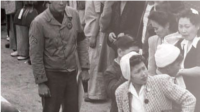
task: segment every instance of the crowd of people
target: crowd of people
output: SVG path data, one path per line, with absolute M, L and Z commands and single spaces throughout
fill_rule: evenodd
M 111 105 L 110 112 L 200 112 L 200 90 L 197 85 L 200 85 L 200 1 L 189 2 L 191 1 L 47 1 L 4 1 L 6 14 L 6 20 L 9 42 L 9 46 L 14 52 L 10 55 L 20 60 L 28 60 L 32 67 L 35 83 L 38 84 L 38 91 L 42 100 L 43 112 L 59 112 L 61 105 L 63 112 L 79 112 L 78 84 L 81 83 L 84 91 L 84 102 L 99 102 L 111 100 Z M 9 4 L 15 5 L 16 10 L 11 13 L 9 9 L 11 8 Z M 37 11 L 34 17 L 34 11 Z M 32 23 L 28 24 L 29 20 Z

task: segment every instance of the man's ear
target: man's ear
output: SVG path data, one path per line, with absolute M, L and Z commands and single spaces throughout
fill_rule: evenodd
M 167 66 L 166 68 L 165 66 L 166 73 L 169 73 L 171 70 L 172 68 L 173 70 L 172 66 Z
M 122 49 L 118 48 L 120 49 L 117 49 L 118 56 L 120 57 L 124 56 L 122 54 Z

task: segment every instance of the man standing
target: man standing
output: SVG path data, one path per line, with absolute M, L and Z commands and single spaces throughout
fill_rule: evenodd
M 172 112 L 172 101 L 176 102 L 177 104 L 181 105 L 181 112 L 194 112 L 196 102 L 196 98 L 187 90 L 175 84 L 173 78 L 167 75 L 160 75 L 152 76 L 148 75 L 148 72 L 144 63 L 144 58 L 140 55 L 133 55 L 130 53 L 121 58 L 120 65 L 120 66 L 122 70 L 122 73 L 125 79 L 129 80 L 128 81 L 122 84 L 116 91 L 116 98 L 118 109 L 119 112 Z
M 89 65 L 88 58 L 88 54 L 86 46 L 82 43 L 80 47 L 78 42 L 84 42 L 83 34 L 81 28 L 79 17 L 77 12 L 73 9 L 69 7 L 66 7 L 67 1 L 50 1 L 49 8 L 42 13 L 34 19 L 31 25 L 29 34 L 30 40 L 29 39 L 30 45 L 30 56 L 32 64 L 33 72 L 35 79 L 36 84 L 38 84 L 38 88 L 39 94 L 42 99 L 43 108 L 43 112 L 58 112 L 62 103 L 63 112 L 78 112 L 78 85 L 76 79 L 77 74 L 76 69 L 77 69 L 76 58 L 76 52 L 78 51 L 80 63 L 82 70 L 81 74 L 88 74 L 87 70 Z

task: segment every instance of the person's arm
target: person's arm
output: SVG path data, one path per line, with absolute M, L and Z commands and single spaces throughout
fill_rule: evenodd
M 160 87 L 159 88 L 162 92 L 163 90 L 164 95 L 168 98 L 176 102 L 177 104 L 181 105 L 182 109 L 182 111 L 180 112 L 194 112 L 195 107 L 196 103 L 196 99 L 193 94 L 192 94 L 187 90 L 174 83 L 173 79 L 169 76 L 166 76 L 165 78 L 158 80 L 160 84 L 159 83 Z
M 200 55 L 200 40 L 197 45 L 196 52 L 196 54 L 195 54 L 197 58 L 196 58 L 195 62 L 196 60 L 196 66 L 192 67 L 193 68 L 188 68 L 180 69 L 178 75 L 180 75 L 190 77 L 195 77 L 200 78 L 200 57 L 199 59 Z
M 101 12 L 101 2 L 99 1 L 95 1 L 93 2 L 94 4 L 94 10 L 96 14 L 95 21 L 94 20 L 95 24 L 92 24 L 95 26 L 91 28 L 94 28 L 90 30 L 94 31 L 93 32 L 90 38 L 90 46 L 91 48 L 95 48 L 96 47 L 96 43 L 98 35 L 100 31 L 100 27 L 99 23 Z
M 110 24 L 111 20 L 112 9 L 112 5 L 113 5 L 115 1 L 105 1 L 104 4 L 103 11 L 101 15 L 99 23 L 100 25 L 100 30 L 105 33 L 106 33 L 106 31 L 108 28 Z
M 178 75 L 191 77 L 195 77 L 200 78 L 200 66 L 196 66 L 196 67 L 184 69 L 180 69 Z
M 48 79 L 47 78 L 45 69 L 44 64 L 44 39 L 42 27 L 40 23 L 39 24 L 36 20 L 34 21 L 33 21 L 30 27 L 29 36 L 30 52 L 30 57 L 32 65 L 33 72 L 35 79 L 36 84 L 38 84 L 38 91 L 40 96 L 51 96 L 50 91 L 49 89 L 45 83 Z
M 79 82 L 79 78 L 82 71 L 79 58 L 78 56 L 78 52 L 76 50 L 75 54 L 77 67 L 78 68 L 77 79 L 76 78 L 77 82 Z
M 110 16 L 110 22 L 105 32 L 106 33 L 108 34 L 107 41 L 107 45 L 115 50 L 116 50 L 116 46 L 112 43 L 115 41 L 116 41 L 117 35 L 115 31 L 116 27 L 115 25 L 117 16 L 116 17 L 117 13 L 116 15 L 117 12 L 115 10 L 119 3 L 117 2 L 113 2 L 113 4 L 109 6 L 111 6 L 111 7 L 110 11 L 111 9 Z
M 89 60 L 88 45 L 88 41 L 85 37 L 85 36 L 81 27 L 80 19 L 78 14 L 79 13 L 75 11 L 75 17 L 74 17 L 76 20 L 75 27 L 76 27 L 78 32 L 76 33 L 78 33 L 77 38 L 77 53 L 76 58 L 80 59 L 79 60 L 79 61 L 77 60 L 78 67 L 80 64 L 79 70 L 81 66 L 81 74 L 79 75 L 88 75 L 89 73 L 88 74 L 89 66 Z
M 118 70 L 116 70 L 110 66 L 105 72 L 104 74 L 104 78 L 107 86 L 106 90 L 109 97 L 113 99 L 114 97 L 115 99 L 115 92 L 116 90 L 119 86 L 120 85 L 124 82 L 126 81 L 122 75 L 119 79 L 117 76 L 117 74 L 120 74 L 116 72 L 118 72 Z
M 155 41 L 154 36 L 152 36 L 151 38 L 150 36 L 148 43 L 149 41 L 148 45 L 149 43 L 149 52 L 148 67 L 148 71 L 150 74 L 151 75 L 156 75 L 156 69 L 155 56 L 154 57 L 155 53 L 155 49 L 156 51 L 155 47 L 155 43 L 154 39 Z
M 36 84 L 43 83 L 47 81 L 47 80 L 44 64 L 44 41 L 43 32 L 41 24 L 36 21 L 33 21 L 30 27 L 29 36 L 30 52 L 30 59 L 32 63 L 33 74 L 34 74 Z
M 122 88 L 118 88 L 115 93 L 117 106 L 118 110 L 118 112 L 124 112 L 122 106 L 123 108 L 123 100 L 122 96 L 123 96 L 120 89 Z

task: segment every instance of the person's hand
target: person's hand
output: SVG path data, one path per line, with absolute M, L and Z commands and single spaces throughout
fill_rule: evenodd
M 183 71 L 185 69 L 179 69 L 178 74 L 177 72 L 176 77 L 181 76 L 184 74 Z
M 115 42 L 117 37 L 116 36 L 114 32 L 111 32 L 109 35 L 109 41 L 111 42 Z
M 91 48 L 95 48 L 96 46 L 96 40 L 98 40 L 94 37 L 91 37 L 90 40 L 90 46 Z
M 82 70 L 78 70 L 78 72 L 76 78 L 77 83 L 78 83 L 80 78 L 81 78 L 81 74 Z
M 119 33 L 121 34 L 118 34 L 117 38 L 118 38 L 125 35 L 124 33 Z
M 38 92 L 41 97 L 43 96 L 46 97 L 51 97 L 51 94 L 49 89 L 47 85 L 43 83 L 39 84 L 38 85 Z
M 82 70 L 81 75 L 80 73 L 82 80 L 89 80 L 89 74 L 88 70 Z

